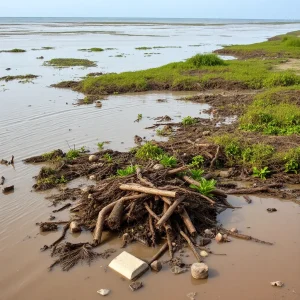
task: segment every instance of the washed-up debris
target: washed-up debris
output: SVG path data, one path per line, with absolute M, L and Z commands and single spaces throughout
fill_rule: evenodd
M 224 241 L 223 235 L 220 233 L 218 233 L 215 238 L 215 239 L 217 242 L 221 242 Z
M 98 157 L 95 155 L 90 155 L 89 158 L 90 163 L 91 162 L 95 162 L 98 161 Z
M 176 275 L 181 274 L 186 272 L 187 270 L 186 268 L 182 268 L 178 266 L 175 266 L 171 268 L 171 272 Z
M 4 193 L 8 193 L 14 191 L 14 185 L 10 186 L 9 186 L 2 189 L 3 194 Z
M 3 176 L 1 176 L 1 180 L 0 185 L 3 185 L 5 181 L 5 177 Z
M 101 289 L 97 291 L 97 293 L 103 296 L 107 296 L 110 292 L 110 290 L 108 289 Z
M 229 230 L 233 233 L 238 233 L 238 232 L 237 228 L 232 228 Z
M 113 259 L 109 265 L 110 268 L 119 273 L 125 277 L 130 280 L 132 280 L 138 277 L 145 272 L 149 268 L 148 264 L 136 257 L 125 251 L 124 251 L 119 255 Z
M 203 250 L 203 251 L 200 252 L 200 255 L 203 257 L 207 257 L 209 255 L 208 252 L 207 252 Z
M 243 196 L 243 197 L 248 204 L 252 203 L 252 199 L 248 196 Z
M 187 294 L 187 297 L 191 300 L 195 300 L 196 298 L 196 292 L 191 292 Z
M 62 211 L 70 207 L 71 206 L 73 205 L 70 203 L 67 204 L 56 210 L 51 211 L 54 213 L 56 213 Z
M 278 211 L 277 210 L 276 208 L 268 208 L 267 211 L 271 213 L 274 212 Z
M 204 279 L 208 278 L 208 270 L 209 270 L 207 265 L 203 263 L 193 263 L 191 267 L 191 273 L 193 278 L 196 279 Z
M 285 284 L 284 283 L 280 281 L 276 281 L 274 282 L 270 282 L 270 283 L 272 286 L 281 287 Z
M 137 281 L 135 282 L 134 282 L 131 284 L 129 286 L 132 291 L 136 291 L 143 287 L 143 283 L 138 281 Z
M 81 232 L 82 229 L 81 228 L 79 224 L 77 223 L 79 222 L 73 221 L 70 223 L 70 229 L 71 233 L 76 233 Z
M 160 261 L 156 260 L 155 261 L 151 263 L 151 269 L 157 272 L 158 272 L 162 269 L 162 265 Z

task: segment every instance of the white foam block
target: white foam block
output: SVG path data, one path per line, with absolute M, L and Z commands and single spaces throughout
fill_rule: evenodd
M 148 264 L 125 251 L 124 251 L 119 255 L 113 259 L 109 265 L 109 267 L 122 275 L 128 279 L 131 280 L 137 277 L 147 270 L 149 268 Z

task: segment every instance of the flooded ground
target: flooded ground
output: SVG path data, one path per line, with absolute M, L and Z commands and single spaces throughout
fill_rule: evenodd
M 95 151 L 97 142 L 110 141 L 108 147 L 118 150 L 127 150 L 134 145 L 133 138 L 135 134 L 152 139 L 156 131 L 143 129 L 156 122 L 155 117 L 169 115 L 176 122 L 189 115 L 195 117 L 211 117 L 203 112 L 208 106 L 175 100 L 189 93 L 148 93 L 109 96 L 104 102 L 102 108 L 97 108 L 92 105 L 72 105 L 84 96 L 71 91 L 49 88 L 50 84 L 66 80 L 78 79 L 90 72 L 117 72 L 148 68 L 183 59 L 200 52 L 209 52 L 225 44 L 256 42 L 277 34 L 299 29 L 298 24 L 236 24 L 197 26 L 160 24 L 138 25 L 128 24 L 124 26 L 112 24 L 49 24 L 13 24 L 0 24 L 0 49 L 23 48 L 27 53 L 0 53 L 0 77 L 9 75 L 34 74 L 41 76 L 32 83 L 0 82 L 0 158 L 9 159 L 11 155 L 15 156 L 15 167 L 0 165 L 0 175 L 6 176 L 7 184 L 15 184 L 15 192 L 5 196 L 0 193 L 0 299 L 72 299 L 76 300 L 82 298 L 95 299 L 102 297 L 95 292 L 101 288 L 111 289 L 110 299 L 187 299 L 188 292 L 197 292 L 196 300 L 204 297 L 208 299 L 300 299 L 300 289 L 299 222 L 300 208 L 296 204 L 273 199 L 253 198 L 253 204 L 248 205 L 242 198 L 234 197 L 228 198 L 231 204 L 244 207 L 238 210 L 223 212 L 219 218 L 226 228 L 236 227 L 244 233 L 252 235 L 264 240 L 274 241 L 275 245 L 271 247 L 244 241 L 234 240 L 230 243 L 221 245 L 213 244 L 210 248 L 217 253 L 226 253 L 226 256 L 211 255 L 205 260 L 211 268 L 209 280 L 198 282 L 192 280 L 189 273 L 174 276 L 166 266 L 159 274 L 148 273 L 142 278 L 145 287 L 134 294 L 129 290 L 127 281 L 122 280 L 119 275 L 106 268 L 110 260 L 100 260 L 89 266 L 78 266 L 66 274 L 57 269 L 48 274 L 47 269 L 52 260 L 47 253 L 40 253 L 39 248 L 55 240 L 57 233 L 41 235 L 35 223 L 46 220 L 53 209 L 44 197 L 53 192 L 39 193 L 30 191 L 34 181 L 33 177 L 41 167 L 23 164 L 22 159 L 58 148 L 68 150 L 68 145 L 85 146 Z M 42 66 L 43 62 L 35 58 L 42 55 L 47 59 L 62 57 L 86 58 L 97 61 L 98 67 L 86 69 L 78 68 L 58 69 Z M 138 245 L 133 245 L 127 250 L 144 259 L 150 258 L 154 250 Z M 99 53 L 86 53 L 77 50 L 92 47 L 117 48 Z M 143 51 L 134 49 L 141 46 L 177 46 L 182 48 L 165 48 Z M 272 288 L 268 282 L 281 279 L 285 284 L 284 288 Z M 119 251 L 119 240 L 113 239 L 104 248 L 113 247 Z M 278 212 L 270 215 L 265 211 L 269 207 L 276 207 Z M 75 237 L 79 241 L 87 239 L 88 232 Z M 54 50 L 30 50 L 50 45 Z M 186 262 L 193 262 L 193 256 L 187 251 Z M 145 57 L 145 52 L 160 52 L 160 54 Z M 138 114 L 144 115 L 142 121 L 134 122 Z M 66 213 L 61 212 L 58 216 L 63 220 Z M 126 57 L 114 57 L 124 52 Z M 159 104 L 156 99 L 167 99 Z

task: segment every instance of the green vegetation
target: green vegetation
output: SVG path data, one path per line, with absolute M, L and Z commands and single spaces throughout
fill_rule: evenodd
M 104 153 L 103 159 L 107 161 L 108 163 L 112 163 L 113 161 L 113 159 L 111 155 L 107 153 L 105 155 Z
M 154 46 L 153 49 L 157 49 L 172 48 L 183 48 L 180 46 Z
M 34 48 L 30 50 L 36 51 L 41 50 L 54 50 L 55 48 L 56 47 L 45 46 L 47 47 L 41 47 L 40 49 Z
M 197 68 L 199 68 L 203 66 L 214 66 L 225 65 L 225 61 L 220 58 L 214 54 L 198 54 L 192 57 L 187 60 L 187 63 L 192 65 L 196 67 Z
M 137 119 L 138 123 L 141 119 L 142 120 L 143 117 L 142 114 L 138 114 Z
M 198 155 L 192 158 L 192 163 L 191 161 L 190 167 L 195 168 L 200 168 L 203 164 L 204 163 L 204 159 L 202 155 Z
M 300 39 L 298 36 L 300 35 L 300 31 L 296 31 L 282 36 L 278 36 L 271 39 L 265 42 L 258 43 L 247 45 L 235 45 L 227 46 L 223 49 L 215 51 L 218 53 L 229 54 L 238 56 L 243 57 L 257 57 L 261 56 L 276 57 L 281 57 L 300 58 L 300 50 L 299 52 Z
M 285 172 L 288 173 L 293 173 L 298 174 L 300 170 L 300 146 L 295 148 L 290 149 L 285 153 L 279 153 L 278 155 L 280 159 L 281 157 L 285 165 Z
M 196 119 L 191 117 L 192 116 L 186 116 L 188 117 L 184 117 L 182 120 L 182 124 L 185 126 L 188 126 L 193 125 L 197 123 L 197 120 Z
M 283 135 L 300 134 L 300 111 L 299 104 L 295 101 L 293 102 L 288 95 L 288 91 L 295 90 L 295 91 L 300 90 L 300 87 L 293 87 L 288 89 L 284 88 L 271 89 L 266 92 L 257 95 L 254 102 L 248 107 L 247 111 L 240 119 L 240 128 L 249 131 L 261 132 L 270 135 Z
M 92 67 L 96 66 L 96 63 L 92 61 L 85 59 L 66 58 L 57 58 L 55 59 L 51 59 L 51 60 L 44 63 L 45 66 L 64 67 L 82 66 L 85 67 Z
M 204 170 L 200 169 L 190 169 L 191 177 L 195 180 L 200 182 L 203 174 L 204 172 Z
M 136 166 L 130 165 L 132 166 L 129 166 L 124 169 L 118 169 L 117 171 L 117 175 L 122 177 L 134 174 L 136 171 Z
M 101 52 L 105 50 L 102 48 L 98 48 L 94 47 L 96 48 L 82 49 L 78 49 L 78 51 L 95 52 Z
M 173 156 L 169 156 L 165 154 L 164 154 L 160 157 L 158 157 L 159 159 L 160 164 L 164 166 L 165 167 L 176 167 L 177 163 L 177 159 Z
M 81 147 L 80 149 L 70 149 L 66 154 L 66 159 L 71 160 L 72 160 L 80 156 L 80 154 L 85 152 L 86 151 L 85 147 Z
M 196 190 L 200 193 L 208 197 L 213 197 L 212 192 L 215 188 L 217 181 L 213 179 L 209 180 L 204 179 L 206 178 L 201 178 L 199 182 L 199 185 L 190 185 L 190 187 Z
M 54 185 L 52 186 L 59 184 L 64 184 L 68 182 L 66 178 L 62 175 L 61 177 L 57 177 L 54 175 L 50 175 L 49 177 L 41 178 L 37 180 L 37 184 L 40 185 Z
M 156 130 L 156 134 L 159 136 L 168 136 L 172 134 L 172 128 L 168 126 L 166 126 L 162 129 L 158 129 Z
M 16 49 L 6 50 L 0 50 L 0 53 L 23 53 L 27 51 L 23 49 L 14 48 Z
M 145 47 L 137 47 L 134 49 L 139 50 L 150 50 L 153 48 L 151 47 L 147 47 L 143 46 Z
M 258 167 L 253 167 L 253 177 L 257 177 L 261 179 L 265 180 L 267 176 L 271 173 L 268 169 L 268 167 L 265 167 L 261 169 L 256 168 Z
M 105 142 L 98 142 L 97 144 L 98 150 L 101 150 L 99 151 L 103 150 Z
M 39 76 L 31 74 L 26 74 L 28 75 L 24 75 L 8 76 L 0 77 L 0 81 L 7 81 L 5 82 L 16 80 L 29 80 L 34 79 L 38 77 L 39 77 Z
M 145 160 L 153 159 L 152 160 L 158 159 L 159 155 L 163 155 L 163 150 L 157 146 L 151 143 L 152 142 L 148 142 L 146 143 L 137 149 L 135 156 L 140 159 Z

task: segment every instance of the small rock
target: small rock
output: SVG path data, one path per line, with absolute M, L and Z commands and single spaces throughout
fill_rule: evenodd
M 51 221 L 55 219 L 55 216 L 51 215 L 50 214 L 49 220 Z
M 223 241 L 223 237 L 221 233 L 218 233 L 215 238 L 216 241 L 218 242 L 222 242 Z
M 204 136 L 206 136 L 210 135 L 210 131 L 205 131 L 201 134 Z
M 152 270 L 157 271 L 155 272 L 159 272 L 162 268 L 162 265 L 160 261 L 157 260 L 155 261 L 150 265 Z
M 81 228 L 77 222 L 76 221 L 72 221 L 70 224 L 70 229 L 71 233 L 76 233 L 81 232 Z
M 110 292 L 110 290 L 106 289 L 101 289 L 97 291 L 97 293 L 103 296 L 105 296 L 109 294 Z
M 200 238 L 199 243 L 200 246 L 205 246 L 211 243 L 211 239 L 209 238 Z
M 207 257 L 209 254 L 207 252 L 203 250 L 203 251 L 200 252 L 200 255 L 203 257 Z
M 130 289 L 133 291 L 135 291 L 143 287 L 143 283 L 138 281 L 136 282 L 135 282 L 129 285 Z
M 12 69 L 10 68 L 6 68 L 6 71 L 10 71 Z
M 270 212 L 276 212 L 278 210 L 275 208 L 268 208 L 267 211 Z
M 92 162 L 96 162 L 98 159 L 99 158 L 95 155 L 90 155 L 89 157 L 89 161 Z
M 154 170 L 160 170 L 164 169 L 164 166 L 160 164 L 155 164 L 153 167 Z
M 273 286 L 282 287 L 284 285 L 283 282 L 279 281 L 274 281 L 276 282 L 271 282 L 269 283 Z
M 202 263 L 193 263 L 191 267 L 191 273 L 193 278 L 196 279 L 204 279 L 208 278 L 208 266 L 206 264 Z
M 220 177 L 224 178 L 228 178 L 230 175 L 229 171 L 220 171 L 219 174 Z
M 85 187 L 81 188 L 82 193 L 86 193 L 89 192 L 89 187 Z
M 233 233 L 238 233 L 238 230 L 236 228 L 232 228 L 229 230 Z
M 213 232 L 209 229 L 205 229 L 204 231 L 204 235 L 208 237 L 213 237 L 214 236 Z
M 95 106 L 98 107 L 102 107 L 102 104 L 100 100 L 98 100 L 95 102 Z
M 171 268 L 171 272 L 176 275 L 186 272 L 186 269 L 184 268 L 182 268 L 178 266 L 174 266 Z
M 188 293 L 187 296 L 190 300 L 195 300 L 196 294 L 195 292 L 190 292 L 192 293 Z
M 94 175 L 92 175 L 88 178 L 91 180 L 95 180 L 96 178 L 96 176 Z

